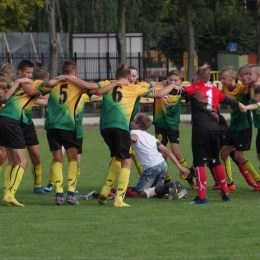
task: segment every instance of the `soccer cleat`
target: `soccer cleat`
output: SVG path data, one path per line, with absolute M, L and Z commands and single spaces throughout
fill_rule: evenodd
M 53 189 L 53 185 L 52 184 L 48 184 L 45 188 L 44 191 L 49 192 L 51 192 Z
M 253 186 L 254 188 L 253 192 L 254 191 L 255 192 L 259 192 L 260 190 L 260 186 L 257 184 L 256 184 Z
M 214 184 L 212 187 L 212 190 L 221 190 L 221 188 L 218 184 Z
M 80 192 L 78 190 L 74 190 L 74 194 L 78 194 Z
M 79 203 L 75 197 L 70 195 L 67 195 L 66 200 L 67 203 L 71 205 L 79 205 Z
M 106 199 L 110 200 L 115 198 L 116 196 L 116 194 L 111 191 L 110 192 L 108 195 L 108 198 Z
M 177 189 L 171 188 L 169 188 L 169 195 L 168 199 L 170 200 L 174 199 L 178 199 Z
M 177 193 L 178 197 L 178 199 L 185 198 L 189 197 L 188 196 L 188 191 L 186 189 L 182 189 L 181 191 Z
M 15 198 L 11 196 L 5 195 L 3 199 L 3 204 L 6 205 L 13 205 L 17 206 L 24 207 L 24 204 L 19 203 Z
M 225 202 L 232 200 L 231 199 L 228 193 L 224 193 L 226 194 L 222 194 L 222 201 L 226 201 Z
M 192 176 L 188 176 L 187 179 L 186 179 L 192 189 L 196 189 L 196 185 L 194 181 L 194 178 Z
M 55 203 L 56 201 L 56 205 L 63 205 L 64 203 L 64 198 L 60 196 L 56 196 Z
M 126 189 L 126 191 L 125 196 L 128 197 L 134 197 L 134 189 L 130 187 Z
M 198 197 L 195 197 L 195 199 L 187 204 L 208 204 L 208 201 L 206 196 L 204 199 L 201 199 Z
M 34 191 L 33 192 L 37 194 L 45 194 L 45 192 L 42 187 L 38 187 L 34 188 Z
M 236 186 L 233 184 L 229 185 L 228 186 L 229 191 L 236 190 Z

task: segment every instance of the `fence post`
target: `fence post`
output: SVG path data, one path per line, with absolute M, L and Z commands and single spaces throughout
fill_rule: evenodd
M 77 63 L 77 54 L 78 53 L 74 52 L 74 57 L 73 58 L 75 63 Z
M 166 71 L 167 71 L 166 75 L 168 75 L 169 71 L 169 60 L 167 56 L 166 58 Z
M 138 72 L 140 76 L 141 70 L 141 55 L 139 51 L 138 54 Z
M 107 73 L 107 79 L 111 79 L 109 77 L 109 52 L 106 52 L 106 59 Z
M 44 53 L 41 53 L 41 59 L 42 65 L 44 68 Z
M 9 64 L 10 62 L 10 54 L 11 53 L 7 52 L 7 60 Z

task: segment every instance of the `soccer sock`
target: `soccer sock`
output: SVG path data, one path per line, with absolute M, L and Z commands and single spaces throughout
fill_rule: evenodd
M 126 204 L 123 201 L 128 184 L 129 183 L 130 169 L 124 168 L 122 168 L 119 174 L 118 179 L 118 184 L 115 201 L 114 202 L 114 206 L 117 207 L 130 206 Z
M 79 167 L 77 167 L 77 173 L 76 178 L 75 189 L 76 191 L 76 187 L 78 180 L 79 177 L 81 172 L 81 168 Z
M 226 158 L 221 158 L 221 161 L 226 173 L 227 183 L 229 185 L 233 184 L 232 174 L 231 169 L 231 165 L 230 158 L 228 157 Z
M 218 165 L 212 169 L 213 172 L 215 176 L 216 180 L 218 184 L 221 188 L 221 193 L 224 194 L 229 192 L 227 185 L 226 178 L 226 174 L 224 168 L 222 164 L 220 164 Z
M 157 195 L 155 191 L 155 187 L 153 187 L 151 188 L 145 189 L 144 192 L 146 193 L 147 197 L 148 198 L 149 198 L 153 197 Z
M 75 188 L 76 184 L 77 172 L 78 168 L 77 165 L 77 161 L 70 161 L 68 164 L 68 192 L 70 192 L 74 193 Z
M 140 176 L 143 172 L 143 167 L 140 162 L 137 156 L 135 151 L 133 149 L 131 155 L 137 169 Z
M 36 165 L 32 163 L 31 166 L 31 168 L 34 180 L 34 188 L 41 187 L 42 175 L 42 171 L 41 164 Z
M 6 191 L 6 190 L 8 187 L 10 183 L 11 175 L 12 170 L 13 166 L 9 165 L 8 164 L 5 170 L 4 179 L 4 195 Z
M 47 184 L 50 184 L 54 186 L 53 171 L 54 160 L 53 159 L 50 166 L 49 175 L 49 183 Z
M 53 178 L 56 191 L 56 193 L 60 193 L 63 194 L 63 174 L 62 172 L 63 164 L 59 162 L 54 162 L 53 167 Z
M 249 160 L 248 160 L 243 164 L 242 164 L 247 170 L 253 179 L 257 182 L 259 182 L 260 181 L 260 177 L 258 173 L 257 173 L 255 169 Z
M 245 179 L 249 186 L 250 186 L 254 187 L 255 183 L 253 181 L 251 176 L 247 170 L 243 165 L 239 164 L 237 164 L 237 168 L 238 167 L 240 172 Z
M 0 165 L 0 174 L 2 170 L 2 165 Z
M 166 160 L 167 165 L 167 169 L 165 179 L 164 178 L 165 183 L 170 182 L 170 176 L 169 172 L 168 161 Z
M 10 182 L 6 190 L 6 194 L 14 196 L 18 188 L 23 176 L 24 170 L 21 166 L 17 165 L 14 167 L 12 167 Z
M 182 159 L 178 160 L 181 166 L 186 167 L 187 169 L 188 166 L 185 158 L 183 157 Z M 180 178 L 182 179 L 186 179 L 186 177 L 181 171 L 180 173 Z
M 206 170 L 204 166 L 198 166 L 195 168 L 196 180 L 196 188 L 198 196 L 200 199 L 204 199 L 206 196 Z

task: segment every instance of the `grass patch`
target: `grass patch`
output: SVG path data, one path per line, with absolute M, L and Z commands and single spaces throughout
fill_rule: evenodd
M 95 199 L 79 200 L 80 206 L 56 206 L 54 202 L 54 192 L 43 195 L 33 194 L 33 183 L 30 166 L 26 169 L 23 179 L 16 196 L 21 203 L 26 203 L 24 208 L 0 205 L 1 230 L 0 260 L 77 259 L 111 259 L 115 260 L 124 259 L 134 260 L 159 259 L 167 260 L 178 259 L 256 259 L 260 258 L 259 248 L 260 244 L 257 229 L 259 218 L 258 214 L 260 209 L 259 194 L 254 192 L 245 182 L 235 166 L 232 162 L 233 175 L 237 190 L 231 193 L 232 202 L 222 202 L 218 192 L 210 189 L 213 181 L 208 170 L 208 205 L 187 205 L 188 201 L 193 199 L 196 194 L 186 183 L 182 181 L 183 185 L 188 189 L 190 195 L 188 199 L 170 201 L 166 198 L 139 199 L 125 198 L 125 202 L 132 206 L 128 208 L 113 208 L 113 201 L 108 201 L 106 206 L 100 206 Z M 84 143 L 81 173 L 77 188 L 82 195 L 94 190 L 99 192 L 105 180 L 110 159 L 107 146 L 103 143 L 99 131 L 85 131 L 84 136 Z M 40 142 L 40 149 L 43 172 L 43 187 L 48 181 L 49 166 L 52 158 L 49 151 L 45 133 L 40 131 L 38 134 Z M 189 164 L 192 164 L 191 147 L 191 128 L 181 128 L 181 149 Z M 258 167 L 254 144 L 252 151 L 245 153 L 257 169 Z M 137 171 L 133 165 L 129 185 L 135 185 L 138 178 Z M 169 163 L 172 180 L 179 180 L 179 174 L 173 164 Z M 67 176 L 67 161 L 64 165 L 64 176 Z M 3 184 L 3 170 L 0 177 Z M 66 178 L 64 178 L 66 191 Z

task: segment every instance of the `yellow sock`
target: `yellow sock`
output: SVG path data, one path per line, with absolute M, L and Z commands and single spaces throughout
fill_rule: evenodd
M 68 192 L 74 192 L 76 183 L 77 173 L 77 169 L 78 169 L 77 165 L 77 161 L 70 161 L 68 164 Z
M 121 162 L 114 157 L 113 157 L 110 163 L 108 175 L 104 186 L 103 187 L 100 193 L 100 195 L 98 199 L 99 204 L 103 205 L 106 204 L 106 200 L 110 191 L 111 187 L 112 187 L 114 182 L 118 176 L 120 172 L 121 168 Z
M 22 179 L 23 173 L 24 173 L 24 169 L 21 166 L 17 165 L 18 166 L 12 167 L 12 169 L 10 183 L 6 190 L 4 197 L 3 202 L 5 205 L 10 205 L 21 206 L 23 207 L 24 205 L 18 202 L 14 197 Z
M 253 179 L 257 182 L 259 182 L 260 181 L 260 177 L 258 173 L 257 173 L 255 169 L 249 160 L 247 160 L 246 163 L 243 164 L 243 165 L 247 170 Z
M 35 165 L 36 164 L 32 164 L 31 167 L 32 172 L 34 179 L 34 188 L 41 187 L 42 175 L 42 171 L 41 164 Z
M 231 166 L 230 157 L 226 157 L 228 158 L 221 158 L 221 161 L 226 173 L 227 183 L 228 184 L 234 183 L 233 182 L 232 175 Z
M 2 170 L 2 165 L 0 165 L 0 174 Z
M 6 170 L 5 168 L 4 181 L 4 195 L 5 193 L 5 192 L 10 183 L 11 177 L 12 168 L 14 168 L 10 165 L 7 165 Z
M 170 182 L 170 178 L 169 169 L 168 162 L 166 159 L 167 166 L 167 170 L 166 175 L 164 181 L 165 179 L 165 183 L 168 182 Z
M 50 166 L 49 175 L 49 183 L 48 184 L 54 185 L 53 170 L 54 161 L 53 159 Z
M 81 173 L 81 168 L 79 167 L 77 167 L 77 172 L 76 179 L 75 188 L 76 190 L 76 184 L 77 186 L 78 179 Z
M 53 167 L 53 176 L 55 188 L 56 189 L 56 193 L 63 193 L 63 174 L 62 172 L 63 164 L 58 162 L 54 162 Z
M 137 169 L 140 176 L 143 172 L 143 167 L 140 162 L 137 156 L 135 151 L 133 149 L 131 155 Z
M 118 184 L 115 201 L 114 202 L 114 206 L 116 207 L 120 207 L 129 206 L 129 205 L 124 203 L 123 200 L 125 196 L 126 190 L 129 182 L 130 170 L 131 169 L 123 168 L 122 168 L 118 177 Z

